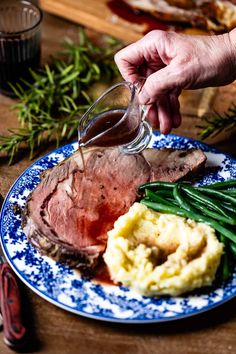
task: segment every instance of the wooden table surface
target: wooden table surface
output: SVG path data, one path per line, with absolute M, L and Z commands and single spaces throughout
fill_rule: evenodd
M 57 307 L 41 298 L 22 284 L 22 292 L 24 299 L 24 309 L 27 314 L 30 332 L 31 341 L 24 353 L 65 354 L 74 354 L 78 353 L 89 354 L 160 354 L 164 353 L 179 354 L 201 353 L 208 354 L 216 353 L 223 354 L 236 352 L 236 316 L 235 312 L 236 298 L 208 312 L 187 319 L 157 324 L 141 325 L 108 323 L 89 319 L 72 314 Z M 47 60 L 48 56 L 59 49 L 62 37 L 67 36 L 76 36 L 77 26 L 69 22 L 46 14 L 43 24 L 43 36 L 42 40 L 43 60 Z M 14 181 L 20 174 L 31 163 L 25 155 L 21 160 L 12 166 L 8 166 L 6 158 L 0 157 L 0 192 L 4 197 Z M 7 128 L 16 127 L 17 123 L 16 114 L 9 109 L 14 100 L 0 95 L 0 133 L 4 133 Z M 219 90 L 213 106 L 219 110 L 224 110 L 234 99 L 236 90 L 235 85 L 231 84 Z M 199 117 L 183 115 L 183 125 L 173 133 L 197 138 L 197 130 L 196 126 L 199 122 Z M 214 146 L 236 157 L 235 140 L 232 135 L 227 137 L 222 136 L 214 142 Z M 13 353 L 3 342 L 3 333 L 0 332 L 0 353 L 7 354 Z

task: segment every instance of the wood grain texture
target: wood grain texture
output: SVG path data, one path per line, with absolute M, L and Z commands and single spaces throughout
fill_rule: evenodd
M 136 41 L 151 29 L 162 29 L 166 27 L 171 30 L 176 30 L 190 34 L 206 35 L 206 31 L 199 29 L 188 27 L 190 28 L 185 28 L 178 25 L 177 27 L 172 25 L 170 26 L 166 23 L 162 23 L 158 20 L 148 14 L 142 13 L 136 16 L 131 11 L 130 15 L 121 17 L 112 11 L 108 5 L 109 0 L 39 0 L 42 9 L 50 13 L 72 21 L 102 33 L 105 33 L 120 39 L 127 43 Z M 134 17 L 132 21 L 128 20 L 130 16 Z M 119 0 L 117 0 L 112 3 L 119 3 Z M 125 10 L 128 10 L 127 5 Z M 120 11 L 121 14 L 124 11 Z
M 125 325 L 92 320 L 75 315 L 56 307 L 38 296 L 21 283 L 24 304 L 23 309 L 31 334 L 31 344 L 23 353 L 62 354 L 168 354 L 234 354 L 236 350 L 236 316 L 235 311 L 236 299 L 232 300 L 216 309 L 188 319 L 167 323 L 143 325 Z M 67 21 L 45 14 L 43 25 L 43 61 L 47 60 L 48 56 L 58 50 L 64 35 L 76 37 L 77 33 L 77 26 Z M 19 175 L 31 163 L 26 154 L 22 159 L 13 166 L 8 166 L 6 158 L 0 158 L 0 192 L 5 196 L 10 186 Z M 0 95 L 0 133 L 5 132 L 7 128 L 17 126 L 17 121 L 15 112 L 8 110 L 15 101 Z M 200 117 L 183 114 L 182 127 L 172 132 L 194 138 L 198 137 L 196 126 L 201 121 Z M 227 106 L 235 96 L 236 89 L 235 85 L 229 85 L 219 90 L 213 104 L 221 110 L 221 105 Z M 224 140 L 214 145 L 222 150 L 236 156 L 235 139 Z M 0 354 L 10 354 L 14 353 L 3 342 L 3 333 L 0 332 Z M 95 38 L 99 35 L 93 32 L 88 33 Z M 47 151 L 51 150 L 55 146 L 48 146 Z M 223 94 L 224 102 L 220 101 Z M 190 94 L 195 95 L 194 90 Z
M 126 41 L 130 42 L 138 40 L 146 30 L 145 24 L 133 24 L 118 17 L 111 12 L 107 5 L 107 0 L 70 0 L 41 0 L 40 2 L 41 6 L 44 10 L 54 14 L 91 28 L 96 31 L 109 34 Z

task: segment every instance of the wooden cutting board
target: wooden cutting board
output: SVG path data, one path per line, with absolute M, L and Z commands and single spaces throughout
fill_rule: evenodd
M 43 10 L 83 25 L 91 28 L 99 32 L 106 33 L 128 42 L 135 41 L 139 39 L 142 36 L 146 29 L 146 25 L 142 23 L 132 23 L 123 19 L 116 15 L 109 9 L 107 0 L 41 0 L 40 3 Z
M 180 28 L 174 27 L 159 21 L 149 14 L 139 13 L 134 13 L 124 2 L 117 0 L 40 0 L 40 4 L 43 10 L 50 13 L 83 25 L 99 32 L 106 33 L 122 40 L 125 42 L 132 42 L 141 38 L 144 34 L 153 29 L 164 29 L 177 30 L 184 32 L 195 34 L 206 34 L 205 32 L 197 29 L 191 29 L 184 30 Z

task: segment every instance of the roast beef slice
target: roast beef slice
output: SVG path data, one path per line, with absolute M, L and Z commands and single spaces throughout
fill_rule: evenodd
M 125 213 L 138 197 L 137 188 L 140 184 L 155 180 L 170 181 L 175 181 L 185 176 L 191 172 L 196 172 L 204 165 L 206 158 L 201 150 L 195 149 L 185 151 L 181 150 L 164 149 L 160 150 L 154 149 L 147 149 L 143 153 L 132 155 L 123 155 L 118 148 L 102 148 L 94 147 L 84 150 L 85 171 L 80 152 L 78 151 L 58 165 L 46 171 L 42 176 L 42 180 L 28 198 L 23 215 L 23 229 L 29 240 L 41 253 L 51 256 L 57 260 L 62 261 L 87 273 L 94 269 L 105 250 L 107 238 L 107 231 L 112 228 L 115 220 L 121 215 Z

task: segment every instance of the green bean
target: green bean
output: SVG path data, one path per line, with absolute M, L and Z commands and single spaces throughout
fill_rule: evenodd
M 227 190 L 221 191 L 227 195 L 236 196 L 236 189 L 231 189 Z
M 232 214 L 236 214 L 236 210 L 235 206 L 233 206 L 229 203 L 225 202 L 221 202 L 221 204 L 222 208 L 226 209 L 232 213 Z M 215 203 L 219 203 L 219 200 L 213 199 L 212 199 Z
M 143 199 L 139 202 L 154 210 L 160 212 L 170 214 L 172 214 L 188 218 L 187 214 L 187 211 L 183 210 L 180 208 L 176 206 L 170 206 L 165 204 L 153 202 L 149 200 L 148 200 Z
M 172 190 L 177 183 L 173 182 L 167 182 L 157 181 L 153 181 L 155 182 L 150 182 L 143 184 L 139 186 L 139 191 L 145 190 L 147 188 L 153 190 L 157 188 L 168 189 Z
M 224 254 L 222 260 L 222 277 L 223 281 L 225 281 L 229 278 L 230 274 L 230 269 L 229 260 L 226 254 Z
M 187 218 L 194 220 L 198 222 L 202 222 L 207 224 L 229 239 L 235 243 L 236 243 L 236 234 L 229 229 L 228 229 L 224 226 L 220 224 L 215 220 L 202 215 L 185 210 L 180 208 L 176 206 L 171 206 L 153 202 L 149 200 L 141 200 L 141 203 L 154 210 L 164 213 L 170 214 L 174 214 Z
M 212 218 L 227 224 L 234 225 L 236 225 L 236 218 L 234 218 L 230 216 L 226 217 L 215 212 L 210 210 L 203 205 L 202 204 L 191 201 L 189 201 L 190 204 L 200 211 L 207 216 L 209 216 Z
M 236 259 L 236 244 L 232 242 L 230 242 L 229 247 L 231 251 L 231 252 Z
M 197 213 L 201 211 L 203 215 L 209 216 L 212 218 L 227 224 L 236 225 L 236 217 L 234 218 L 230 216 L 226 217 L 220 214 L 210 210 L 206 207 L 206 205 L 199 204 L 188 199 L 186 195 L 185 198 L 181 193 L 181 189 L 182 189 L 180 184 L 179 184 L 174 187 L 173 194 L 175 198 L 179 204 L 179 206 L 184 208 L 184 209 Z
M 230 268 L 229 259 L 226 251 L 228 244 L 227 240 L 225 239 L 224 235 L 220 234 L 220 240 L 224 245 L 225 249 L 224 253 L 222 257 L 221 265 L 222 269 L 222 277 L 223 281 L 225 281 L 229 278 L 230 274 Z
M 236 220 L 236 210 L 235 206 L 233 206 L 229 203 L 223 202 L 222 201 L 220 205 L 222 210 L 224 210 L 226 216 L 232 218 L 230 219 Z M 206 203 L 203 201 L 198 200 L 198 205 L 204 207 L 202 208 L 206 208 Z M 212 198 L 212 202 L 218 204 L 219 202 L 219 200 Z M 194 197 L 190 197 L 190 194 L 189 196 L 195 203 L 195 199 Z M 210 210 L 209 208 L 208 210 Z M 190 203 L 190 200 L 189 201 Z
M 184 198 L 181 192 L 182 192 L 182 189 L 180 184 L 178 184 L 174 187 L 173 191 L 173 195 L 179 206 L 180 207 L 184 208 L 184 209 L 189 211 L 192 212 L 196 212 L 196 209 L 192 206 L 186 201 L 186 198 Z
M 235 186 L 236 188 L 236 180 L 226 180 L 228 181 L 217 182 L 209 185 L 205 185 L 201 187 L 203 188 L 212 189 L 225 189 L 230 188 Z
M 227 197 L 227 201 L 222 201 L 222 198 L 220 198 L 220 205 L 223 211 L 225 209 L 231 212 L 230 215 L 231 218 L 236 218 L 236 211 L 235 204 L 232 205 L 232 200 L 229 201 Z M 236 197 L 236 189 L 234 190 L 228 190 L 222 191 L 222 190 L 219 192 L 226 194 L 234 195 L 233 193 L 229 193 L 234 191 Z M 219 204 L 219 199 L 212 198 L 212 200 L 215 204 Z M 208 192 L 210 194 L 215 197 L 215 195 L 212 190 L 211 192 Z M 219 198 L 219 196 L 217 193 L 217 197 Z M 203 191 L 203 193 L 205 192 L 207 193 L 206 191 Z M 202 204 L 205 205 L 205 203 Z M 215 191 L 218 192 L 220 191 Z M 201 188 L 200 186 L 199 188 Z
M 198 187 L 198 189 L 199 191 L 207 194 L 216 198 L 220 200 L 220 202 L 221 202 L 225 201 L 234 204 L 232 205 L 236 205 L 236 198 L 235 198 L 232 196 L 224 194 L 223 192 L 211 189 L 201 188 L 203 187 Z
M 155 202 L 156 202 L 172 206 L 173 204 L 169 201 L 163 198 L 157 194 L 148 189 L 145 189 L 145 193 L 146 197 L 147 197 L 151 200 Z
M 173 197 L 173 193 L 171 189 L 168 190 L 168 189 L 164 190 L 157 190 L 155 191 L 158 195 L 163 197 L 166 198 L 171 198 Z
M 211 209 L 216 211 L 221 214 L 227 217 L 227 215 L 226 211 L 219 206 L 214 201 L 213 203 L 212 199 L 206 196 L 202 193 L 200 192 L 202 191 L 199 187 L 198 190 L 192 187 L 188 186 L 184 185 L 186 186 L 182 186 L 182 187 L 186 194 L 200 202 L 204 203 L 205 205 Z M 204 192 L 208 190 L 207 189 L 203 189 Z M 207 191 L 211 191 L 212 193 L 212 189 Z

